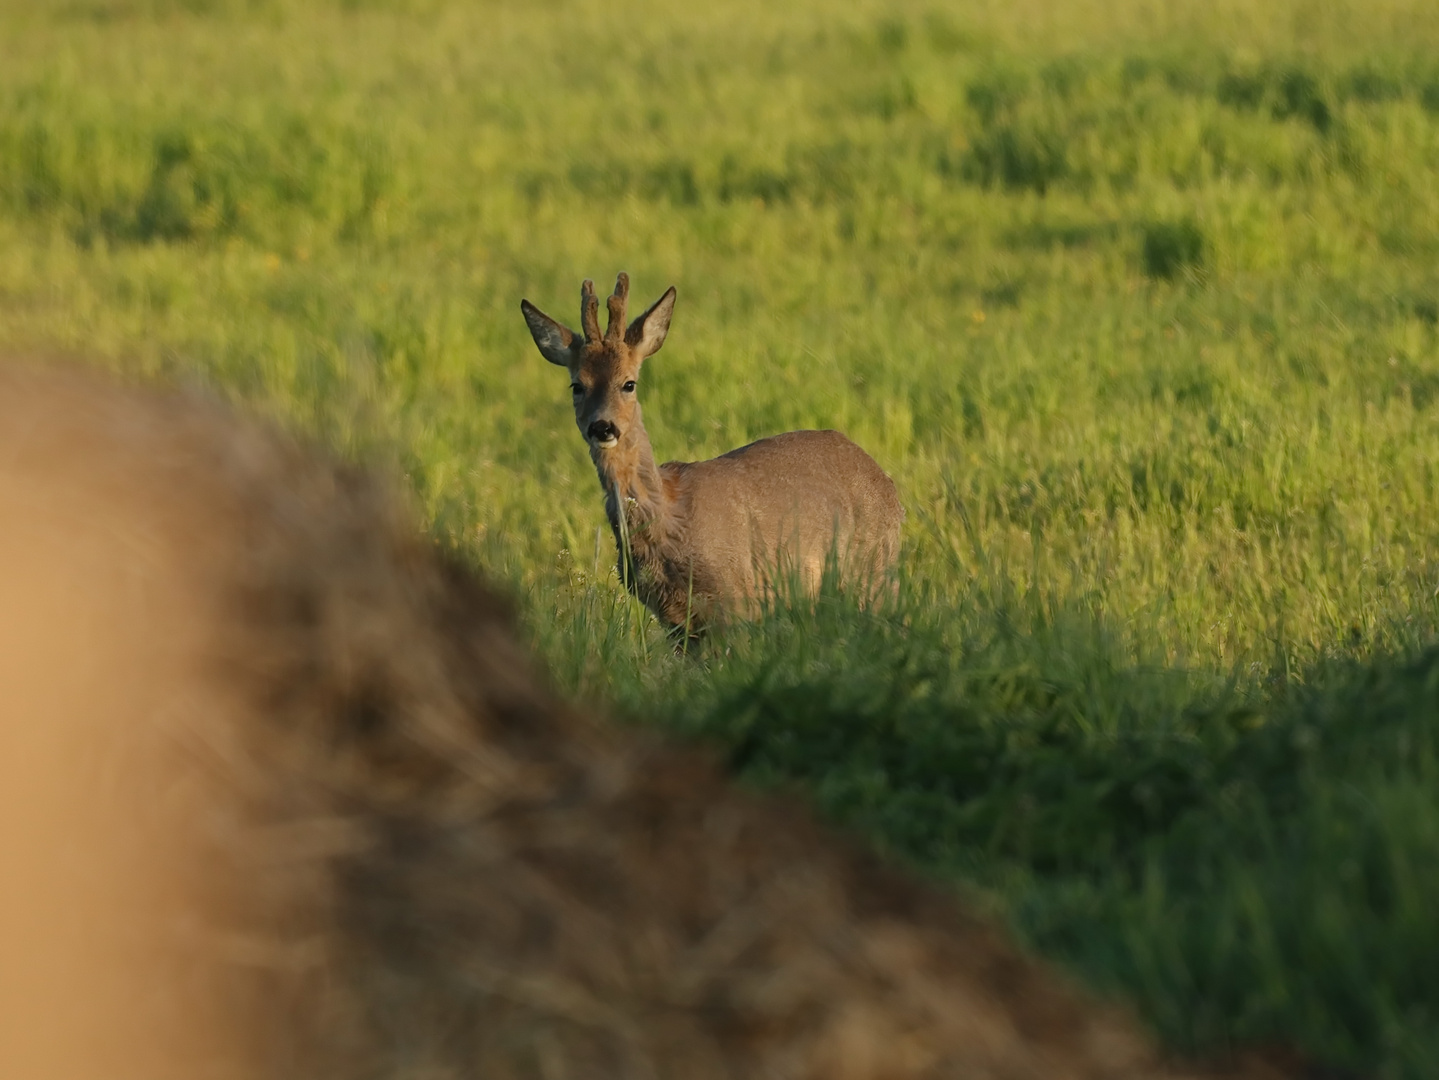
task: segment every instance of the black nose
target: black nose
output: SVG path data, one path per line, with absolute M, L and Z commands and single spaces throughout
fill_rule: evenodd
M 588 428 L 588 436 L 595 441 L 604 442 L 618 439 L 620 432 L 615 424 L 607 420 L 595 420 Z

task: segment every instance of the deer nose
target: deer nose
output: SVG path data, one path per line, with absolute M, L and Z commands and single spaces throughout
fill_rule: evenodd
M 603 446 L 613 446 L 618 440 L 620 431 L 614 423 L 608 420 L 600 419 L 592 422 L 588 429 L 589 438 Z

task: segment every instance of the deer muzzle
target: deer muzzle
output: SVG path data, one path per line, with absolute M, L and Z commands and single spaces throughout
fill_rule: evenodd
M 616 445 L 620 436 L 620 430 L 614 423 L 608 420 L 600 419 L 592 422 L 589 426 L 587 434 L 590 440 L 602 448 L 609 449 Z

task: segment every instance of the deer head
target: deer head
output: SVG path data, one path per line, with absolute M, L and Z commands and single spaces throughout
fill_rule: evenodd
M 677 290 L 672 286 L 655 303 L 626 326 L 625 320 L 629 285 L 628 275 L 620 272 L 613 295 L 608 298 L 608 326 L 602 336 L 598 324 L 598 302 L 591 279 L 583 281 L 581 297 L 581 335 L 553 319 L 524 299 L 520 306 L 536 344 L 545 359 L 569 370 L 577 426 L 593 448 L 602 451 L 613 450 L 641 430 L 636 390 L 641 364 L 664 344 L 672 315 Z

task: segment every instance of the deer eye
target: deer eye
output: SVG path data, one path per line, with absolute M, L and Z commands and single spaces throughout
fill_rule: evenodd
M 634 380 L 630 380 L 623 383 L 622 390 L 627 393 L 633 393 L 636 388 L 636 383 Z
M 583 387 L 580 383 L 576 382 L 572 384 L 571 388 L 573 396 L 580 396 L 584 391 Z

